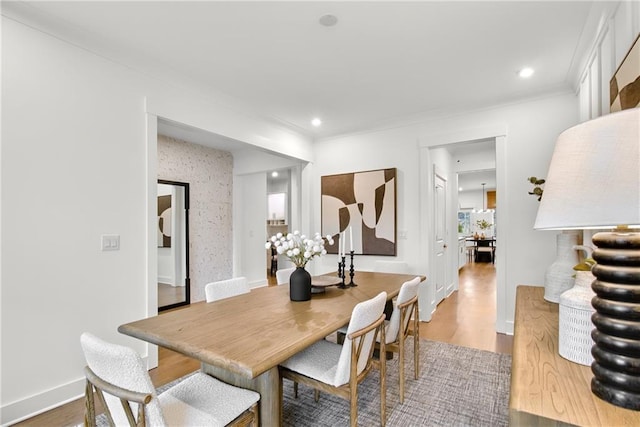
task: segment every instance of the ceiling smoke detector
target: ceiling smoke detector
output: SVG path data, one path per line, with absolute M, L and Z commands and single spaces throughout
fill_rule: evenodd
M 328 27 L 334 26 L 336 24 L 338 20 L 336 16 L 329 14 L 327 14 L 320 17 L 319 22 L 322 25 Z

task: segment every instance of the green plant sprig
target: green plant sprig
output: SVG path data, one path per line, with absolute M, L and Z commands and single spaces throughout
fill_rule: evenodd
M 484 220 L 477 220 L 476 223 L 479 228 L 483 230 L 485 230 L 491 227 L 492 225 L 492 224 L 483 219 Z
M 586 258 L 584 261 L 574 266 L 573 269 L 577 271 L 591 271 L 594 266 L 596 265 L 596 261 L 592 258 Z
M 533 176 L 528 178 L 529 182 L 534 185 L 534 187 L 532 191 L 528 192 L 528 194 L 533 195 L 538 197 L 538 201 L 540 201 L 542 197 L 543 193 L 543 189 L 541 186 L 545 183 L 545 179 L 540 179 L 536 177 Z

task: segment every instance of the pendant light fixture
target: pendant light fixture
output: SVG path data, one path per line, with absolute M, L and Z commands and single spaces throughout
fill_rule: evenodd
M 482 183 L 482 189 L 483 195 L 482 193 L 483 205 L 483 212 L 486 211 L 485 206 L 485 187 L 486 183 Z

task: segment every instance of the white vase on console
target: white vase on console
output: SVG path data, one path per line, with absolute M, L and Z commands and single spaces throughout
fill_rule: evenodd
M 577 250 L 573 247 L 578 244 L 578 232 L 570 231 L 565 231 L 556 236 L 557 242 L 557 257 L 555 262 L 548 267 L 545 274 L 544 288 L 545 287 L 544 299 L 551 302 L 558 303 L 561 294 L 574 286 L 574 272 L 573 267 L 579 262 Z
M 596 277 L 589 271 L 576 271 L 575 286 L 561 294 L 559 305 L 559 333 L 558 337 L 559 343 L 558 349 L 560 355 L 566 359 L 589 367 L 593 361 L 591 350 L 594 343 L 591 337 L 591 332 L 594 328 L 591 317 L 595 310 L 591 304 L 591 300 L 596 295 L 591 286 Z

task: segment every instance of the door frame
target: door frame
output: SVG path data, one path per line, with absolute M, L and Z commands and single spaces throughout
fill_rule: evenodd
M 440 132 L 421 135 L 418 140 L 418 144 L 420 152 L 419 160 L 420 188 L 420 223 L 421 235 L 419 252 L 421 259 L 420 265 L 422 270 L 427 272 L 427 276 L 434 261 L 431 249 L 433 246 L 434 234 L 432 217 L 433 213 L 433 177 L 432 173 L 433 163 L 430 150 L 436 147 L 471 141 L 493 138 L 496 143 L 496 173 L 497 189 L 506 188 L 507 126 L 503 123 L 494 123 L 481 127 L 464 129 L 448 132 Z M 506 215 L 501 215 L 501 225 L 502 235 L 498 237 L 496 244 L 499 249 L 496 252 L 496 333 L 513 333 L 513 323 L 507 324 L 506 311 L 508 305 L 506 287 L 506 267 L 508 248 L 504 233 L 508 232 L 508 219 Z M 427 285 L 420 290 L 420 312 L 419 316 L 421 321 L 429 321 L 436 308 L 435 299 L 435 289 L 427 278 Z M 497 206 L 508 206 L 508 194 L 504 191 L 497 191 Z M 452 275 L 457 269 L 457 260 L 449 260 L 448 264 L 452 270 Z M 457 244 L 453 239 L 457 235 L 450 238 L 448 245 Z M 451 257 L 452 252 L 450 250 L 447 257 Z
M 449 204 L 448 185 L 449 180 L 446 173 L 434 164 L 433 167 L 433 204 L 434 208 L 433 215 L 433 228 L 434 232 L 433 247 L 434 266 L 432 276 L 435 280 L 434 287 L 435 293 L 434 302 L 436 306 L 448 296 L 448 287 L 449 289 L 447 262 L 449 256 L 447 252 L 449 228 L 447 220 L 449 213 L 447 208 Z M 440 246 L 438 236 L 438 230 L 440 217 L 441 213 L 444 228 L 442 239 L 442 260 L 438 260 L 440 250 Z M 434 190 L 438 187 L 437 180 L 443 181 L 443 194 L 442 207 L 438 202 L 438 193 Z M 439 276 L 442 281 L 441 286 L 441 290 L 439 293 L 438 284 Z
M 189 221 L 190 199 L 190 184 L 186 182 L 173 181 L 173 180 L 158 179 L 156 183 L 178 187 L 182 187 L 183 191 L 183 195 L 182 206 L 175 205 L 173 208 L 183 210 L 184 232 L 181 243 L 181 250 L 180 254 L 182 259 L 181 266 L 183 270 L 181 272 L 184 277 L 185 296 L 184 300 L 163 306 L 158 306 L 158 312 L 168 310 L 179 307 L 189 305 L 191 301 L 190 282 L 190 265 L 189 252 L 190 248 L 189 239 Z M 156 270 L 156 284 L 158 281 L 158 273 Z

